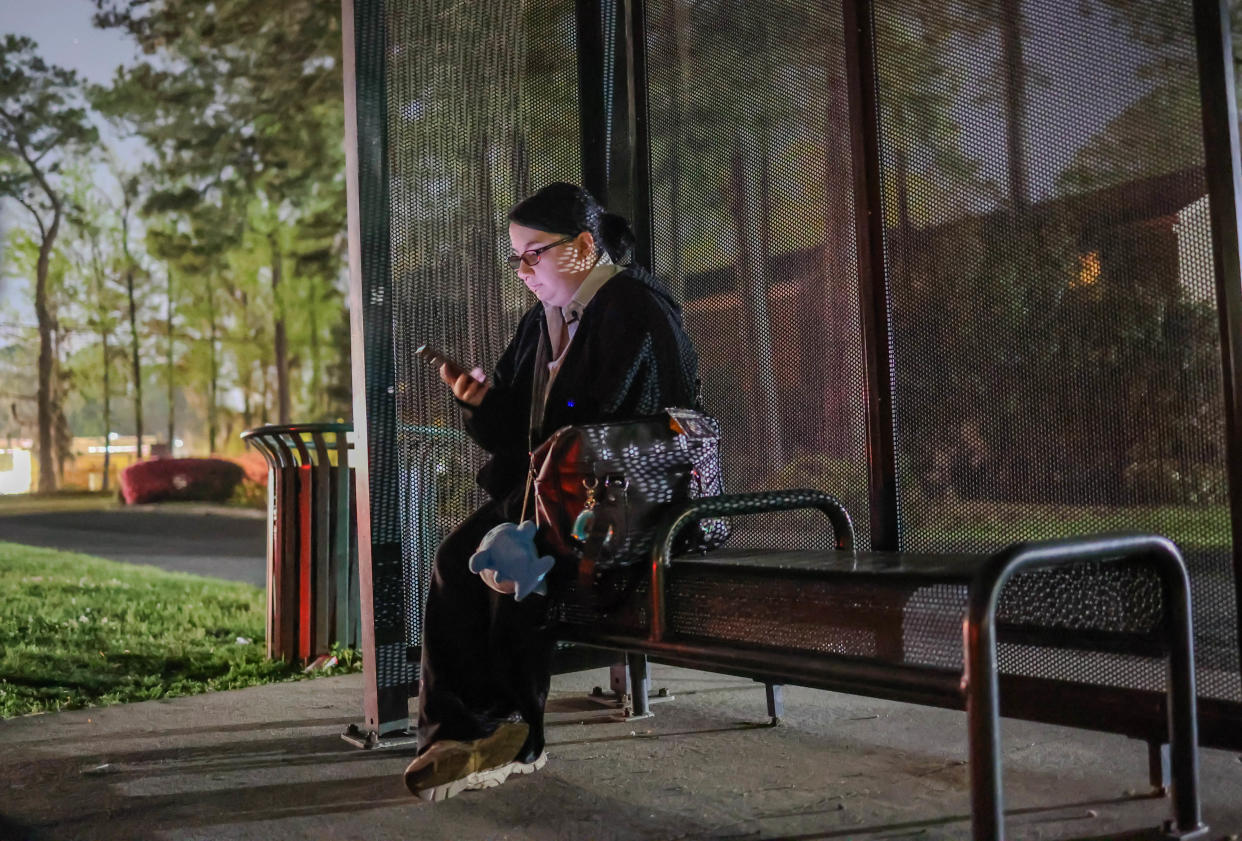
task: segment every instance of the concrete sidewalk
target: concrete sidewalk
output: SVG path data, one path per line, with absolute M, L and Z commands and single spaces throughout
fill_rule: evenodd
M 138 839 L 453 839 L 576 841 L 580 839 L 716 839 L 726 841 L 814 841 L 818 839 L 965 839 L 969 833 L 963 714 L 787 687 L 785 722 L 777 728 L 766 727 L 763 688 L 736 678 L 656 666 L 652 683 L 677 696 L 645 721 L 616 722 L 584 696 L 608 678 L 603 669 L 555 678 L 549 708 L 549 763 L 543 771 L 486 792 L 469 792 L 442 804 L 425 804 L 406 793 L 400 777 L 413 749 L 358 751 L 338 738 L 345 725 L 360 719 L 361 681 L 358 675 L 0 721 L 0 840 Z M 1011 839 L 1124 838 L 1156 826 L 1169 810 L 1169 800 L 1146 798 L 1146 746 L 1126 738 L 1006 720 L 1006 785 Z M 1218 840 L 1242 830 L 1242 763 L 1231 753 L 1205 750 L 1202 765 L 1206 818 Z

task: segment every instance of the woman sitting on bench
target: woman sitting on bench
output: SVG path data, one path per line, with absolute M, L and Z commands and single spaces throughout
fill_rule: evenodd
M 679 307 L 659 280 L 629 261 L 635 238 L 626 220 L 605 211 L 585 189 L 566 183 L 553 183 L 521 202 L 509 213 L 510 263 L 538 301 L 524 316 L 490 379 L 479 369 L 457 375 L 446 365 L 439 371 L 463 409 L 466 430 L 492 456 L 477 477 L 491 500 L 452 531 L 437 551 L 425 612 L 418 707 L 418 757 L 406 768 L 405 781 L 410 790 L 426 800 L 443 800 L 462 791 L 499 785 L 511 775 L 533 772 L 545 763 L 543 717 L 550 679 L 553 609 L 558 579 L 574 574 L 560 560 L 550 576 L 551 595 L 514 600 L 512 582 L 497 583 L 493 570 L 472 574 L 467 563 L 484 536 L 498 524 L 517 521 L 522 514 L 531 452 L 560 427 L 651 415 L 667 407 L 693 407 L 697 388 L 697 356 L 683 327 Z

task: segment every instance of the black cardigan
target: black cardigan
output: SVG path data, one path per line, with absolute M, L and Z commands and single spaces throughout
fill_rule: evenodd
M 532 384 L 542 342 L 545 361 L 550 355 L 543 305 L 538 303 L 525 313 L 492 376 L 492 386 L 477 409 L 462 404 L 466 430 L 492 457 L 478 474 L 479 485 L 504 506 L 505 517 L 519 517 L 530 452 L 561 426 L 593 423 L 655 414 L 665 407 L 697 408 L 698 372 L 697 354 L 683 326 L 680 309 L 662 283 L 640 267 L 628 267 L 608 280 L 588 303 L 550 391 L 539 428 L 530 433 Z

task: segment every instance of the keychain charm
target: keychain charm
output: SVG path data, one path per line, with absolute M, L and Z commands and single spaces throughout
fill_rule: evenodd
M 589 480 L 584 478 L 582 482 L 587 491 L 583 509 L 575 519 L 571 532 L 571 537 L 580 543 L 585 542 L 595 519 L 594 509 L 597 503 L 595 492 L 599 480 L 592 476 Z

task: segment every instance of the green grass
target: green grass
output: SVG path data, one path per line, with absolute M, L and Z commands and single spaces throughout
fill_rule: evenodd
M 0 516 L 54 512 L 66 512 L 109 509 L 123 507 L 122 503 L 118 501 L 115 491 L 105 492 L 84 492 L 63 491 L 49 494 L 0 494 Z
M 1231 543 L 1229 510 L 1225 505 L 1169 506 L 1066 506 L 954 501 L 945 503 L 924 502 L 920 509 L 933 513 L 923 521 L 909 524 L 907 538 L 915 537 L 924 530 L 939 544 L 954 543 L 971 544 L 990 543 L 999 545 L 1030 537 L 1081 535 L 1121 531 L 1152 532 L 1168 536 L 1185 549 L 1226 549 Z
M 301 666 L 265 659 L 265 596 L 261 588 L 119 563 L 84 555 L 0 542 L 0 717 L 186 695 L 303 678 Z M 356 652 L 343 652 L 341 665 L 316 674 L 337 674 L 361 669 Z M 252 641 L 239 645 L 238 637 Z

